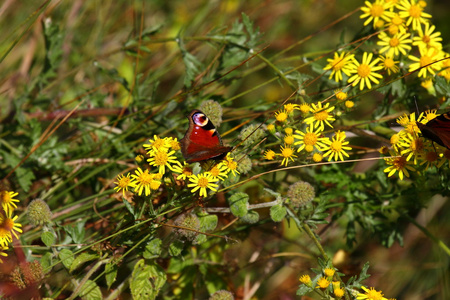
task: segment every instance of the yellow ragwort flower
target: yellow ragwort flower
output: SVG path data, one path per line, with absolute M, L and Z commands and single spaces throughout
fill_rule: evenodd
M 320 150 L 321 148 L 326 146 L 323 142 L 328 139 L 325 137 L 321 137 L 321 132 L 322 132 L 319 127 L 316 131 L 312 131 L 311 127 L 306 127 L 306 132 L 301 132 L 303 131 L 296 130 L 296 134 L 294 136 L 298 141 L 293 144 L 295 145 L 299 145 L 298 152 L 302 151 L 304 148 L 307 152 L 311 152 L 315 149 Z
M 376 291 L 373 287 L 369 289 L 365 288 L 367 287 L 362 286 L 361 288 L 366 292 L 363 294 L 361 293 L 357 294 L 357 300 L 387 300 L 383 295 L 381 291 Z
M 379 59 L 378 57 L 372 61 L 373 53 L 364 52 L 363 57 L 361 63 L 356 60 L 353 63 L 351 67 L 351 73 L 356 73 L 350 77 L 348 82 L 355 86 L 359 83 L 360 87 L 360 90 L 363 90 L 366 85 L 370 90 L 372 87 L 371 82 L 374 82 L 375 84 L 379 84 L 379 80 L 376 78 L 382 78 L 382 76 L 375 71 L 382 69 L 382 66 L 377 66 Z
M 169 152 L 168 152 L 163 149 L 159 150 L 156 150 L 151 153 L 150 154 L 150 158 L 147 160 L 151 166 L 155 166 L 159 168 L 159 173 L 164 174 L 166 170 L 165 169 L 166 165 L 169 169 L 173 170 L 171 164 L 175 164 L 178 162 L 177 158 L 172 155 L 176 152 L 173 150 Z
M 409 38 L 411 33 L 399 33 L 392 36 L 387 35 L 385 32 L 381 32 L 378 36 L 379 40 L 377 43 L 377 45 L 381 46 L 380 53 L 385 53 L 386 51 L 386 56 L 394 57 L 400 54 L 406 55 L 411 49 L 410 45 L 413 41 Z
M 423 47 L 419 49 L 420 57 L 416 57 L 411 55 L 408 56 L 409 59 L 416 62 L 409 64 L 409 72 L 411 72 L 419 70 L 418 77 L 427 78 L 428 74 L 435 75 L 436 71 L 440 70 L 442 66 L 442 62 L 437 62 L 443 57 L 443 53 L 433 48 L 427 48 Z
M 20 202 L 20 200 L 16 199 L 13 198 L 18 195 L 18 193 L 13 191 L 0 191 L 0 203 L 3 210 L 7 212 L 9 211 L 13 211 L 18 206 L 14 203 L 16 202 Z
M 382 0 L 376 0 L 376 1 L 372 3 L 368 1 L 364 1 L 366 6 L 361 7 L 361 10 L 365 13 L 360 16 L 361 19 L 366 18 L 368 19 L 364 22 L 364 26 L 368 25 L 372 20 L 374 24 L 375 27 L 375 23 L 376 25 L 381 18 L 385 21 L 389 21 L 392 16 L 392 12 L 389 11 L 391 4 L 386 1 Z
M 201 173 L 197 175 L 193 175 L 189 177 L 189 181 L 192 182 L 187 185 L 190 188 L 194 188 L 190 191 L 194 194 L 197 190 L 201 190 L 200 191 L 199 195 L 205 197 L 207 196 L 207 189 L 209 189 L 213 191 L 217 191 L 217 189 L 218 185 L 214 183 L 215 181 L 211 174 L 207 173 Z
M 294 150 L 288 145 L 283 146 L 280 146 L 281 150 L 281 153 L 276 155 L 282 156 L 283 158 L 281 165 L 287 166 L 289 162 L 289 160 L 294 161 L 294 158 L 297 157 L 294 153 Z
M 406 26 L 410 26 L 412 23 L 412 30 L 419 30 L 421 23 L 426 23 L 429 21 L 425 18 L 431 18 L 430 14 L 423 12 L 423 7 L 418 4 L 416 0 L 402 0 L 398 6 L 399 12 L 399 16 L 404 19 L 407 19 Z
M 18 217 L 17 215 L 13 217 L 12 216 L 12 211 L 10 210 L 7 212 L 0 212 L 0 246 L 5 247 L 9 246 L 7 245 L 12 242 L 12 236 L 13 234 L 15 238 L 19 238 L 18 237 L 17 233 L 22 233 L 21 224 L 15 222 Z
M 412 171 L 416 170 L 412 167 L 410 162 L 406 160 L 406 157 L 394 154 L 390 157 L 385 158 L 386 164 L 390 166 L 384 169 L 384 173 L 388 173 L 388 177 L 390 177 L 398 171 L 400 180 L 403 180 L 404 175 L 409 178 L 409 174 L 408 170 Z
M 324 123 L 331 127 L 333 127 L 330 122 L 334 122 L 336 120 L 335 119 L 332 114 L 330 114 L 335 108 L 334 106 L 330 107 L 329 108 L 330 103 L 325 103 L 327 104 L 323 107 L 321 102 L 317 102 L 317 107 L 313 102 L 311 110 L 313 114 L 313 116 L 309 117 L 304 120 L 304 123 L 309 124 L 312 129 L 315 128 L 319 128 L 322 132 L 325 128 L 325 127 Z
M 324 148 L 320 149 L 324 152 L 325 152 L 324 157 L 330 155 L 329 160 L 330 161 L 334 158 L 335 161 L 339 160 L 344 161 L 343 155 L 344 156 L 349 157 L 345 150 L 351 150 L 351 147 L 347 146 L 349 143 L 348 141 L 344 141 L 346 137 L 346 136 L 345 132 L 337 131 L 334 136 L 331 140 L 329 139 L 328 139 L 323 142 L 329 146 L 322 147 Z
M 127 173 L 125 177 L 123 174 L 117 176 L 117 180 L 115 183 L 117 186 L 113 189 L 117 192 L 118 192 L 122 191 L 124 196 L 125 196 L 125 191 L 128 191 L 129 186 L 130 187 L 134 187 L 135 185 L 135 184 L 130 177 L 131 176 L 130 173 Z
M 346 54 L 346 52 L 340 52 L 342 53 L 335 52 L 334 54 L 334 58 L 332 59 L 327 59 L 328 64 L 322 69 L 327 70 L 332 70 L 330 75 L 329 78 L 330 80 L 334 74 L 334 79 L 337 83 L 338 82 L 342 81 L 343 79 L 342 73 L 347 74 L 345 75 L 350 76 L 350 70 L 351 70 L 350 66 L 354 59 L 354 54 Z M 304 111 L 301 105 L 300 109 L 303 113 Z
M 272 150 L 268 150 L 264 152 L 264 158 L 267 160 L 274 160 L 274 159 L 276 155 L 276 153 Z

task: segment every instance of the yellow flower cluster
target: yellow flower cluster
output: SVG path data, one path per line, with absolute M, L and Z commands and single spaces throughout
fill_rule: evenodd
M 384 170 L 389 177 L 398 172 L 399 179 L 403 180 L 404 176 L 409 177 L 409 171 L 416 172 L 427 169 L 433 166 L 440 168 L 447 162 L 448 163 L 450 159 L 450 150 L 421 136 L 417 123 L 425 124 L 436 117 L 436 110 L 431 110 L 420 114 L 416 121 L 415 113 L 405 115 L 397 119 L 397 123 L 404 127 L 399 133 L 394 134 L 391 138 L 392 149 L 389 156 L 384 159 L 389 166 Z
M 20 201 L 14 198 L 19 194 L 17 192 L 11 191 L 2 190 L 0 193 L 0 250 L 0 263 L 3 262 L 1 258 L 7 256 L 6 250 L 8 250 L 9 245 L 13 240 L 13 235 L 17 240 L 18 236 L 17 232 L 18 233 L 22 233 L 21 224 L 16 222 L 18 216 L 13 216 L 13 212 L 17 207 L 16 203 Z
M 360 18 L 365 19 L 364 26 L 372 23 L 374 28 L 380 32 L 377 37 L 376 48 L 371 52 L 363 52 L 361 60 L 357 59 L 357 49 L 344 51 L 339 51 L 334 54 L 333 58 L 327 59 L 328 64 L 323 69 L 330 72 L 329 78 L 337 82 L 341 82 L 357 86 L 362 90 L 366 88 L 371 89 L 373 84 L 379 84 L 383 76 L 380 72 L 384 71 L 388 75 L 400 73 L 400 64 L 405 72 L 413 72 L 424 81 L 435 76 L 441 76 L 450 81 L 450 54 L 443 50 L 441 33 L 437 31 L 435 26 L 430 23 L 431 14 L 424 12 L 426 1 L 408 0 L 393 1 L 379 0 L 371 2 L 367 1 L 361 9 L 363 13 Z
M 346 136 L 345 132 L 337 131 L 332 138 L 323 135 L 326 127 L 333 128 L 332 123 L 336 120 L 332 113 L 336 107 L 328 103 L 317 102 L 310 105 L 305 103 L 300 105 L 289 103 L 284 105 L 283 109 L 275 113 L 275 117 L 277 126 L 273 124 L 267 126 L 268 131 L 277 136 L 280 142 L 280 153 L 273 150 L 266 150 L 263 157 L 268 160 L 274 160 L 277 156 L 282 158 L 281 165 L 286 167 L 290 161 L 294 162 L 297 157 L 296 152 L 302 152 L 315 162 L 320 162 L 325 156 L 330 160 L 344 160 L 344 156 L 349 157 L 346 151 L 351 150 L 351 147 L 347 146 L 349 142 L 345 140 Z M 347 98 L 346 93 L 341 90 L 336 90 L 335 95 L 344 102 Z M 295 117 L 295 112 L 300 112 L 303 117 L 301 124 L 294 122 Z M 284 127 L 284 135 L 282 139 L 275 133 Z M 346 104 L 346 107 L 352 107 L 352 104 Z M 289 127 L 290 122 L 294 124 L 293 127 Z M 280 114 L 284 117 L 279 118 Z
M 148 166 L 143 169 L 139 167 L 136 169 L 134 174 L 127 173 L 126 175 L 121 174 L 117 177 L 116 186 L 114 190 L 118 192 L 122 191 L 123 195 L 129 191 L 140 196 L 142 195 L 149 196 L 153 191 L 157 191 L 164 182 L 164 176 L 168 174 L 173 175 L 172 173 L 178 174 L 175 180 L 189 180 L 187 185 L 193 193 L 199 192 L 200 196 L 207 197 L 207 189 L 217 192 L 218 182 L 226 179 L 229 173 L 235 175 L 239 173 L 237 170 L 237 164 L 230 155 L 207 171 L 198 174 L 194 174 L 192 168 L 184 162 L 182 164 L 176 155 L 180 149 L 180 145 L 176 138 L 167 137 L 161 138 L 155 135 L 153 140 L 149 140 L 149 143 L 143 145 L 149 158 L 147 160 Z M 136 160 L 141 163 L 145 160 L 140 154 Z M 150 171 L 152 167 L 157 169 L 154 172 Z
M 323 293 L 325 297 L 325 295 L 329 295 L 331 292 L 335 298 L 339 299 L 343 298 L 345 294 L 346 288 L 345 286 L 341 286 L 342 282 L 340 281 L 333 281 L 333 277 L 335 273 L 335 268 L 327 268 L 323 270 L 323 274 L 320 274 L 312 281 L 309 275 L 302 275 L 299 279 L 300 282 L 310 288 L 311 291 L 316 289 L 320 289 L 319 293 Z M 361 285 L 362 293 L 357 292 L 354 288 L 347 288 L 347 292 L 351 292 L 352 296 L 359 300 L 387 300 L 381 291 L 376 291 L 373 287 L 369 289 Z

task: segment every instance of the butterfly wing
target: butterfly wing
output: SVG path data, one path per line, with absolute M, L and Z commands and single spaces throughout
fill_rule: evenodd
M 188 163 L 202 161 L 210 159 L 222 159 L 233 148 L 229 147 L 224 147 L 221 139 L 215 127 L 206 115 L 199 110 L 193 110 L 188 117 L 189 119 L 189 127 L 184 137 L 180 140 L 182 153 Z
M 450 149 L 450 113 L 445 113 L 431 120 L 425 124 L 417 123 L 417 125 L 421 131 L 424 137 L 433 141 L 449 149 Z

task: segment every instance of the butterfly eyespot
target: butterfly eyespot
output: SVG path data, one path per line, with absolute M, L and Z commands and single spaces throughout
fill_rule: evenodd
M 192 117 L 193 120 L 195 124 L 201 126 L 205 126 L 208 122 L 208 118 L 202 113 L 195 113 Z

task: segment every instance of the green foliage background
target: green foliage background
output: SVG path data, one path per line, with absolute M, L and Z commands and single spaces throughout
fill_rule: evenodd
M 326 58 L 303 67 L 306 61 L 334 51 L 340 45 L 365 34 L 358 12 L 327 29 L 322 28 L 364 4 L 351 1 L 76 1 L 37 1 L 3 2 L 0 11 L 0 177 L 3 188 L 20 192 L 19 220 L 24 230 L 19 243 L 27 261 L 39 260 L 47 272 L 39 291 L 41 297 L 64 298 L 77 295 L 89 299 L 103 297 L 155 297 L 160 288 L 160 299 L 204 299 L 218 289 L 230 289 L 238 298 L 249 294 L 248 287 L 256 288 L 255 297 L 259 299 L 294 297 L 299 286 L 298 277 L 317 267 L 319 254 L 312 240 L 275 209 L 259 209 L 260 219 L 254 224 L 237 222 L 232 214 L 218 214 L 218 228 L 206 215 L 200 220 L 203 227 L 224 238 L 209 236 L 198 245 L 178 241 L 169 233 L 174 229 L 157 225 L 199 205 L 195 201 L 171 203 L 172 215 L 166 212 L 150 222 L 135 219 L 139 212 L 112 189 L 118 173 L 134 168 L 136 154 L 142 153 L 142 144 L 155 135 L 182 138 L 188 125 L 186 115 L 204 100 L 214 99 L 224 106 L 224 122 L 220 129 L 227 144 L 231 144 L 239 133 L 232 129 L 244 122 L 259 124 L 266 118 L 255 113 L 275 110 L 294 90 L 278 75 L 298 67 L 289 79 L 299 86 L 321 74 Z M 249 194 L 251 203 L 267 202 L 284 193 L 290 184 L 300 179 L 311 182 L 324 205 L 309 212 L 308 221 L 320 238 L 320 243 L 330 257 L 345 249 L 345 259 L 334 265 L 348 277 L 360 274 L 365 262 L 369 261 L 371 277 L 363 284 L 383 291 L 386 296 L 402 299 L 444 299 L 448 297 L 449 257 L 424 231 L 445 244 L 449 244 L 448 168 L 402 182 L 383 174 L 384 162 L 374 163 L 339 164 L 268 175 L 239 187 L 239 191 Z M 380 116 L 379 107 L 384 89 L 361 94 L 357 107 L 339 125 L 351 126 Z M 54 214 L 51 228 L 32 227 L 27 219 L 26 207 L 35 197 L 45 200 Z M 433 1 L 427 7 L 446 44 L 450 39 L 449 10 L 445 1 Z M 416 100 L 420 110 L 436 107 L 438 101 L 417 88 Z M 307 98 L 319 101 L 324 94 L 322 81 L 305 87 Z M 396 112 L 415 112 L 414 100 L 397 103 Z M 49 135 L 46 129 L 55 127 L 72 108 L 78 113 L 67 119 Z M 251 173 L 240 178 L 244 180 L 271 167 L 256 164 Z M 212 199 L 208 206 L 228 206 L 223 195 Z M 5 266 L 15 266 L 18 260 L 11 252 Z M 363 140 L 351 143 L 379 147 L 378 142 Z M 62 282 L 70 280 L 82 286 L 79 290 Z M 264 49 L 261 54 L 266 60 L 248 55 Z M 267 185 L 276 191 L 272 194 L 262 191 Z M 6 179 L 7 174 L 24 159 L 23 163 Z M 0 266 L 3 276 L 7 276 L 9 268 Z M 427 228 L 421 231 L 414 224 Z M 403 89 L 415 89 L 404 84 Z

